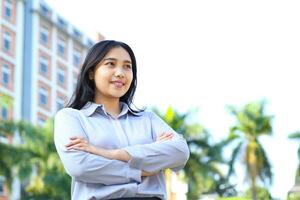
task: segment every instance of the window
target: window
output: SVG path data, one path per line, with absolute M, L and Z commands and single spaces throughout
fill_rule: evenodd
M 43 106 L 47 105 L 48 91 L 44 88 L 40 88 L 39 91 L 39 104 Z
M 4 33 L 3 40 L 3 48 L 5 51 L 9 51 L 11 47 L 11 36 L 9 32 L 5 31 Z
M 65 103 L 63 99 L 60 97 L 58 97 L 56 102 L 57 110 L 57 111 L 63 108 L 64 107 L 64 103 Z
M 76 49 L 74 49 L 73 56 L 73 65 L 75 66 L 79 66 L 81 63 L 81 53 Z
M 58 25 L 62 28 L 66 28 L 67 26 L 67 22 L 66 24 L 65 20 L 60 17 L 58 17 Z
M 10 70 L 8 65 L 7 64 L 3 64 L 2 69 L 2 83 L 7 86 L 9 85 L 10 79 Z
M 64 56 L 65 54 L 65 47 L 66 45 L 64 40 L 60 38 L 58 38 L 57 48 L 58 52 L 59 55 Z
M 43 26 L 41 26 L 40 29 L 40 41 L 44 44 L 48 44 L 49 32 L 48 28 Z
M 2 107 L 1 110 L 1 118 L 4 119 L 8 119 L 8 108 L 6 107 Z M 1 186 L 0 185 L 0 187 L 1 187 Z
M 37 122 L 39 126 L 44 126 L 46 122 L 46 120 L 44 118 L 38 117 L 38 122 Z
M 11 19 L 12 15 L 12 7 L 13 9 L 12 1 L 10 0 L 5 0 L 4 3 L 4 14 L 6 18 Z
M 41 4 L 40 5 L 40 10 L 42 15 L 47 17 L 50 16 L 50 11 L 45 5 Z
M 40 65 L 39 69 L 40 73 L 45 75 L 46 73 L 47 75 L 48 69 L 48 63 L 49 65 L 47 58 L 43 56 L 41 56 L 40 59 L 40 63 L 39 67 Z
M 73 34 L 75 38 L 79 39 L 83 36 L 82 35 L 78 30 L 74 28 L 73 30 Z
M 57 77 L 57 81 L 59 84 L 64 85 L 65 81 L 65 71 L 63 69 L 59 68 L 58 67 Z

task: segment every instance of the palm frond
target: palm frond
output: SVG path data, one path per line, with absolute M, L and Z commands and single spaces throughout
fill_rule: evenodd
M 296 131 L 298 132 L 291 133 L 289 136 L 290 139 L 300 139 L 300 131 Z
M 228 164 L 229 168 L 227 175 L 227 179 L 228 178 L 233 174 L 235 173 L 234 166 L 235 163 L 238 156 L 241 151 L 242 145 L 243 145 L 243 141 L 240 141 L 236 147 L 234 149 L 232 153 L 231 158 Z

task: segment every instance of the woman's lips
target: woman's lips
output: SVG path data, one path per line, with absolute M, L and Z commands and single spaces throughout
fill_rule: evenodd
M 118 81 L 113 81 L 111 82 L 115 87 L 119 88 L 123 87 L 125 84 L 125 83 Z

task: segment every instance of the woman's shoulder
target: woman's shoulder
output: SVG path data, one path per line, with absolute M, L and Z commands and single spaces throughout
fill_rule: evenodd
M 71 108 L 67 107 L 68 108 L 64 108 L 60 110 L 55 114 L 55 118 L 64 117 L 78 117 L 78 116 L 80 112 L 78 109 Z
M 155 112 L 153 112 L 153 111 L 149 109 L 146 109 L 138 113 L 138 116 L 146 117 L 149 118 L 153 118 L 151 117 L 156 116 Z

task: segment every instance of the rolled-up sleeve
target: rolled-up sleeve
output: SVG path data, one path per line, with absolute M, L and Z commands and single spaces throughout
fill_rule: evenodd
M 118 184 L 133 182 L 141 182 L 141 170 L 136 169 L 131 167 L 128 163 L 116 160 L 112 160 L 96 155 L 82 151 L 72 150 L 67 150 L 65 146 L 70 141 L 70 137 L 75 136 L 86 138 L 88 138 L 82 126 L 78 117 L 78 113 L 74 110 L 69 108 L 61 109 L 55 116 L 54 133 L 54 140 L 57 151 L 67 173 L 78 181 L 86 182 L 91 183 L 100 183 L 105 185 Z
M 179 134 L 174 131 L 171 127 L 155 114 L 149 111 L 149 116 L 151 121 L 152 133 L 156 138 L 158 134 L 166 132 L 173 132 L 173 138 L 169 140 L 160 142 L 160 141 L 148 144 L 135 145 L 126 147 L 124 148 L 132 157 L 128 163 L 133 167 L 143 170 L 151 172 L 152 171 L 157 171 L 168 168 L 172 169 L 174 171 L 178 171 L 184 167 L 189 157 L 189 149 L 185 139 Z

